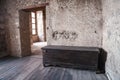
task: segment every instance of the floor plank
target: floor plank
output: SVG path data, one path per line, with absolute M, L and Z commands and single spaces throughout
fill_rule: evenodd
M 37 56 L 32 56 L 21 58 L 17 58 L 11 57 L 1 58 L 0 61 L 0 80 L 108 80 L 106 76 L 103 74 L 96 74 L 96 73 L 91 71 L 87 71 L 76 69 L 65 68 L 57 67 L 43 67 L 42 61 L 42 57 L 39 55 L 35 55 Z

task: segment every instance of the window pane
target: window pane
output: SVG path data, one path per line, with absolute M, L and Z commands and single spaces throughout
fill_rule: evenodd
M 34 19 L 35 17 L 35 13 L 33 12 L 31 12 L 31 15 Z
M 35 29 L 36 28 L 34 23 L 33 25 L 32 23 L 32 29 Z
M 36 34 L 36 30 L 32 30 L 32 34 L 35 35 Z
M 32 23 L 35 23 L 35 19 L 33 17 L 32 19 Z

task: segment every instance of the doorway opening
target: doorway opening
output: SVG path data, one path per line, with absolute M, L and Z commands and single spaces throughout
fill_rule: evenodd
M 31 21 L 30 19 L 31 23 L 30 25 L 31 27 L 31 48 L 32 54 L 41 54 L 42 53 L 41 48 L 42 47 L 46 46 L 47 45 L 46 38 L 46 33 L 45 18 L 45 11 L 43 10 L 33 10 L 35 11 L 31 11 L 31 16 L 30 17 Z
M 21 57 L 26 56 L 37 54 L 42 54 L 41 47 L 45 46 L 47 45 L 46 32 L 46 6 L 49 4 L 47 3 L 43 3 L 43 4 L 36 6 L 38 5 L 34 6 L 29 6 L 23 9 L 19 10 L 19 15 L 20 31 L 20 39 L 21 49 L 21 53 L 20 55 Z

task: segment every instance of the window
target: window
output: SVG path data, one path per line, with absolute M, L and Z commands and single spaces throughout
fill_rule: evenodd
M 32 26 L 32 35 L 37 35 L 37 21 L 36 16 L 36 12 L 31 12 L 31 16 Z
M 46 31 L 45 26 L 45 18 L 44 14 L 45 16 L 44 12 L 45 14 L 44 10 L 36 10 L 35 12 L 35 10 L 31 12 L 31 17 L 30 15 L 31 19 L 30 22 L 31 20 L 31 25 L 30 23 L 31 27 L 30 29 L 31 29 L 32 38 L 35 39 L 37 39 L 38 37 L 39 41 L 45 41 L 46 39 L 46 33 L 45 29 Z M 38 40 L 36 40 L 36 41 L 37 41 Z

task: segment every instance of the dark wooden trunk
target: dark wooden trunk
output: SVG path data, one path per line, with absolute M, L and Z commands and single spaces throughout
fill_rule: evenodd
M 44 66 L 59 66 L 63 67 L 76 68 L 88 70 L 97 70 L 98 68 L 98 62 L 99 52 L 100 54 L 99 48 L 93 47 L 77 47 L 73 46 L 75 47 L 71 46 L 47 46 L 42 48 L 43 52 L 43 62 Z

